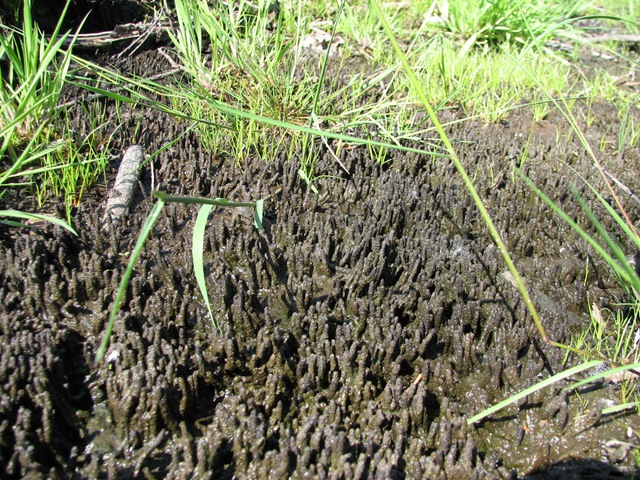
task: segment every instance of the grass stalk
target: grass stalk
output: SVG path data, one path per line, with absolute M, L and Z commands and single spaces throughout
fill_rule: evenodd
M 390 40 L 397 56 L 400 60 L 409 79 L 435 127 L 435 129 L 444 145 L 449 157 L 454 164 L 467 190 L 471 196 L 503 258 L 517 285 L 521 295 L 532 317 L 538 331 L 544 343 L 552 345 L 556 343 L 549 339 L 530 297 L 522 278 L 515 267 L 504 243 L 473 184 L 450 141 L 429 101 L 423 88 L 412 69 L 403 51 L 396 40 L 377 0 L 371 0 L 371 4 L 376 12 L 380 21 Z

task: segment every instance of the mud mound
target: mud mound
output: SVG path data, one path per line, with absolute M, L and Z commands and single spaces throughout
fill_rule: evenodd
M 0 317 L 4 347 L 0 353 L 0 461 L 4 477 L 63 478 L 514 478 L 572 458 L 595 458 L 628 466 L 628 457 L 602 445 L 628 441 L 626 424 L 638 428 L 636 417 L 603 422 L 597 408 L 612 391 L 583 392 L 594 407 L 583 408 L 557 386 L 526 398 L 502 414 L 473 428 L 466 425 L 467 417 L 561 369 L 564 353 L 543 346 L 516 290 L 504 276 L 505 267 L 461 181 L 448 161 L 395 152 L 383 166 L 372 161 L 363 147 L 340 153 L 349 176 L 319 147 L 316 173 L 333 175 L 317 183 L 323 194 L 314 194 L 297 175 L 298 164 L 283 156 L 268 164 L 257 160 L 238 167 L 205 153 L 193 131 L 156 158 L 141 180 L 145 188 L 128 220 L 103 227 L 104 199 L 87 202 L 74 215 L 79 237 L 50 226 L 35 235 L 0 227 Z M 531 288 L 551 338 L 562 341 L 587 323 L 587 292 L 613 299 L 606 270 L 581 241 L 513 175 L 511 167 L 522 160 L 522 133 L 530 130 L 525 116 L 512 119 L 509 127 L 468 122 L 449 128 L 463 159 Z M 104 363 L 94 367 L 92 361 L 126 262 L 152 203 L 149 193 L 152 177 L 156 187 L 170 193 L 248 200 L 267 197 L 264 231 L 253 230 L 251 212 L 214 210 L 205 241 L 207 282 L 222 331 L 213 330 L 197 290 L 189 253 L 196 207 L 167 205 L 137 266 Z M 542 134 L 529 147 L 526 169 L 535 183 L 561 201 L 572 217 L 582 216 L 568 194 L 572 180 L 560 160 L 591 176 L 591 166 L 574 142 Z M 142 113 L 149 132 L 142 140 L 147 151 L 156 151 L 185 127 L 153 112 Z M 589 472 L 596 462 L 570 464 Z M 609 164 L 612 170 L 630 159 L 626 156 Z M 588 282 L 584 283 L 585 261 L 590 263 Z

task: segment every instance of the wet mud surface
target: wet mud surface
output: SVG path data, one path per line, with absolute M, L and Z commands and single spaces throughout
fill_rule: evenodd
M 542 342 L 469 195 L 450 161 L 394 151 L 383 166 L 375 163 L 364 146 L 340 151 L 346 174 L 319 143 L 316 170 L 320 195 L 313 193 L 297 174 L 298 164 L 284 155 L 267 163 L 257 159 L 238 166 L 205 152 L 193 131 L 154 159 L 141 176 L 141 190 L 131 213 L 122 222 L 102 224 L 107 199 L 99 187 L 74 213 L 79 237 L 50 226 L 32 234 L 0 226 L 0 386 L 0 465 L 5 478 L 627 478 L 633 465 L 629 449 L 640 426 L 636 415 L 602 417 L 600 410 L 616 393 L 614 384 L 584 390 L 579 397 L 561 392 L 565 382 L 530 396 L 474 427 L 465 425 L 468 417 L 562 369 L 564 354 Z M 531 138 L 524 168 L 534 183 L 561 203 L 571 217 L 585 219 L 569 193 L 573 183 L 587 197 L 587 190 L 562 162 L 566 162 L 603 188 L 577 140 L 569 137 L 558 114 L 534 125 L 525 111 L 495 125 L 465 120 L 447 129 L 532 293 L 550 337 L 562 342 L 588 324 L 588 301 L 599 301 L 601 308 L 621 299 L 617 285 L 599 258 L 511 172 L 520 163 L 526 138 Z M 251 211 L 214 210 L 205 239 L 207 284 L 222 331 L 213 329 L 197 288 L 191 260 L 191 234 L 197 207 L 168 204 L 156 225 L 136 268 L 104 363 L 92 363 L 129 254 L 152 205 L 151 184 L 171 194 L 221 197 L 242 202 L 266 197 L 264 231 L 253 229 Z M 187 126 L 154 111 L 136 111 L 118 137 L 122 153 L 127 146 L 127 135 L 142 120 L 140 142 L 149 154 L 181 134 Z M 638 149 L 617 154 L 607 146 L 598 153 L 620 180 L 637 192 Z M 612 107 L 596 104 L 597 114 L 587 133 L 592 143 L 617 132 L 618 119 Z M 162 70 L 161 58 L 147 50 L 131 62 Z M 611 226 L 601 206 L 591 204 L 606 226 Z M 638 219 L 638 206 L 626 201 L 632 220 Z M 445 122 L 463 114 L 443 112 Z

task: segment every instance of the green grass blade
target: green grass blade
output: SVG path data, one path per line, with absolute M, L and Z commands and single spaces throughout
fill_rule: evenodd
M 263 217 L 264 203 L 264 199 L 259 199 L 256 203 L 254 210 L 254 224 L 257 230 L 262 230 L 263 226 Z
M 17 211 L 15 210 L 0 210 L 0 217 L 4 217 L 17 218 L 27 220 L 46 221 L 57 225 L 69 231 L 77 236 L 77 232 L 69 225 L 65 221 L 55 217 L 47 215 L 41 214 L 35 214 Z M 19 224 L 27 227 L 30 225 Z
M 0 223 L 6 225 L 13 227 L 26 228 L 32 228 L 32 226 L 28 224 L 25 224 L 20 222 L 8 220 L 0 220 Z
M 605 242 L 618 261 L 615 265 L 611 265 L 617 272 L 619 268 L 623 273 L 622 277 L 626 283 L 632 285 L 635 289 L 635 290 L 640 292 L 640 282 L 634 270 L 626 259 L 625 255 L 621 248 L 610 236 L 607 232 L 604 227 L 591 211 L 581 197 L 573 187 L 572 190 L 577 201 L 587 216 L 589 220 Z
M 621 412 L 621 411 L 633 408 L 638 408 L 639 405 L 638 402 L 630 402 L 606 408 L 602 410 L 602 414 L 605 415 Z
M 602 363 L 602 360 L 591 360 L 591 361 L 581 364 L 561 372 L 514 395 L 468 419 L 466 424 L 470 425 L 483 419 L 499 410 L 524 397 L 566 378 L 594 367 Z
M 154 206 L 141 231 L 120 284 L 108 321 L 108 324 L 102 342 L 95 356 L 94 362 L 97 363 L 101 361 L 108 347 L 114 324 L 117 315 L 121 304 L 125 296 L 129 281 L 144 244 L 160 214 L 165 203 L 161 198 Z
M 208 295 L 204 272 L 203 252 L 204 240 L 204 234 L 209 215 L 214 205 L 209 204 L 201 206 L 196 219 L 193 231 L 192 257 L 197 283 L 208 311 L 211 320 L 215 328 L 219 330 L 219 325 L 214 316 L 212 310 Z
M 328 65 L 331 52 L 331 46 L 333 43 L 337 28 L 340 23 L 340 19 L 346 3 L 346 1 L 341 1 L 333 22 L 333 26 L 329 40 L 327 49 L 324 55 L 323 62 L 322 62 L 320 74 L 314 94 L 313 98 L 311 111 L 315 114 L 317 112 L 318 102 L 322 88 L 326 72 L 327 65 Z
M 136 103 L 130 99 L 132 98 L 122 95 L 121 95 L 114 91 L 107 90 L 103 88 L 96 87 L 87 84 L 74 81 L 67 82 L 70 84 L 89 91 L 93 93 L 115 101 L 119 101 L 125 103 Z
M 599 243 L 584 230 L 537 187 L 533 183 L 529 178 L 524 175 L 520 169 L 518 173 L 522 179 L 536 194 L 540 198 L 546 203 L 576 232 L 595 249 L 599 256 L 605 260 L 607 264 L 611 266 L 621 278 L 628 279 L 631 284 L 631 278 L 629 272 L 612 257 L 607 252 Z M 628 268 L 626 261 L 625 264 Z
M 605 378 L 616 374 L 622 372 L 632 370 L 636 370 L 640 369 L 640 363 L 636 363 L 634 364 L 624 365 L 598 373 L 578 382 L 573 383 L 564 389 L 564 391 L 567 391 L 575 389 L 587 384 L 592 383 Z
M 624 220 L 606 199 L 589 183 L 585 177 L 581 175 L 578 171 L 569 165 L 565 164 L 570 170 L 582 180 L 584 184 L 588 187 L 619 226 L 624 232 L 627 238 L 631 239 L 640 250 L 640 239 Z
M 19 177 L 25 175 L 24 166 L 30 164 L 40 158 L 56 150 L 62 146 L 62 144 L 51 144 L 39 151 L 34 151 L 37 145 L 40 140 L 38 136 L 41 131 L 45 128 L 46 124 L 42 124 L 31 139 L 20 155 L 6 171 L 0 173 L 0 186 L 4 186 L 5 182 L 14 177 Z M 6 139 L 8 144 L 11 139 Z
M 249 207 L 256 208 L 256 202 L 234 202 L 223 198 L 209 199 L 211 198 L 170 195 L 164 192 L 156 191 L 151 194 L 157 198 L 162 200 L 167 203 L 198 204 L 225 207 Z

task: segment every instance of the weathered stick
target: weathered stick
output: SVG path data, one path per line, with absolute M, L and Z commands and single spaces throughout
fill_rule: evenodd
M 135 189 L 139 179 L 140 173 L 140 166 L 145 158 L 143 146 L 137 145 L 132 145 L 126 150 L 117 174 L 114 186 L 108 196 L 105 214 L 102 221 L 106 221 L 109 217 L 113 220 L 118 220 L 126 214 L 134 197 Z

